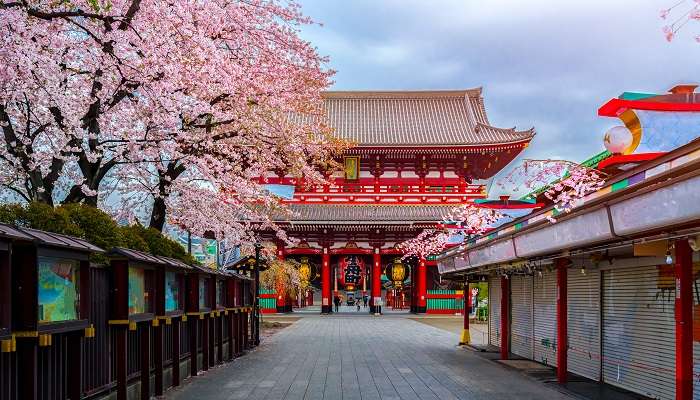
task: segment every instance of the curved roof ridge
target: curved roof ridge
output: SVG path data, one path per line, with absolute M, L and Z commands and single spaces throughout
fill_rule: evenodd
M 391 99 L 396 98 L 415 99 L 424 98 L 428 99 L 433 98 L 476 97 L 480 97 L 482 92 L 482 87 L 452 90 L 340 90 L 336 91 L 332 90 L 322 92 L 322 97 L 326 99 L 348 99 L 355 98 L 362 99 L 375 98 L 379 99 L 383 98 L 387 98 Z

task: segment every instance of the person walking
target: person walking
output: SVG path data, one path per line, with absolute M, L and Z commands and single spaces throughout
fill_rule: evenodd
M 333 301 L 334 301 L 335 311 L 337 313 L 339 309 L 340 301 L 340 297 L 337 295 L 335 295 Z
M 367 308 L 368 304 L 368 296 L 365 294 L 363 297 L 363 307 L 366 308 Z
M 359 299 L 358 300 L 357 302 L 356 300 L 356 305 L 358 313 L 360 311 L 361 307 Z

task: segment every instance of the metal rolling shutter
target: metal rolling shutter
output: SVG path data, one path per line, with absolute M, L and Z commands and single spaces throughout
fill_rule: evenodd
M 693 334 L 694 338 L 693 343 L 693 371 L 695 376 L 693 390 L 693 400 L 700 400 L 700 383 L 697 377 L 700 376 L 700 342 L 697 341 L 697 336 L 696 332 L 700 326 L 700 280 L 697 275 L 693 283 L 693 290 L 694 294 L 693 299 Z M 698 270 L 698 264 L 696 261 L 693 268 L 694 272 Z
M 600 380 L 600 281 L 600 272 L 596 270 L 582 274 L 576 269 L 569 269 L 567 276 L 568 294 L 567 298 L 568 316 L 568 351 L 567 362 L 569 371 L 579 375 L 596 381 Z
M 543 271 L 540 277 L 537 273 L 533 278 L 534 338 L 534 360 L 550 366 L 556 366 L 557 319 L 556 306 L 556 271 Z
M 489 333 L 489 344 L 499 347 L 501 346 L 500 337 L 500 318 L 501 296 L 501 289 L 500 276 L 499 276 L 489 278 L 488 299 L 489 315 L 488 317 L 489 325 L 488 329 Z
M 675 399 L 675 326 L 674 311 L 675 285 L 673 275 L 673 266 L 661 265 L 614 269 L 603 271 L 603 381 L 655 399 Z
M 532 294 L 533 296 L 532 276 L 526 276 L 516 275 L 511 277 L 511 308 L 512 312 L 511 323 L 511 352 L 522 357 L 529 359 L 533 359 L 533 309 Z

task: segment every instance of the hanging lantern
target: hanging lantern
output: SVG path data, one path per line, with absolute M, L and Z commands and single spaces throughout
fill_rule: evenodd
M 300 280 L 302 284 L 309 284 L 312 280 L 316 278 L 316 270 L 314 265 L 309 262 L 309 257 L 301 257 L 300 262 L 298 269 Z
M 388 264 L 384 271 L 387 278 L 393 283 L 395 287 L 400 288 L 405 280 L 407 279 L 408 273 L 408 267 L 402 262 L 401 258 L 395 258 L 392 263 Z
M 343 256 L 339 262 L 340 272 L 338 276 L 338 283 L 346 289 L 344 290 L 353 291 L 357 287 L 362 285 L 362 282 L 364 278 L 365 271 L 365 267 L 363 259 L 356 255 Z

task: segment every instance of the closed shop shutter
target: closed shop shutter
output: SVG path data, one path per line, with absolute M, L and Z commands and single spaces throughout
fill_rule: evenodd
M 489 317 L 488 315 L 489 325 L 489 344 L 499 347 L 501 346 L 500 337 L 500 324 L 501 290 L 500 276 L 498 276 L 489 278 L 488 298 Z
M 603 381 L 655 399 L 673 399 L 675 395 L 675 325 L 674 312 L 675 284 L 672 265 L 648 266 L 614 269 L 603 271 Z
M 700 400 L 700 380 L 697 378 L 700 377 L 700 290 L 700 275 L 698 275 L 696 271 L 700 271 L 700 263 L 694 262 L 693 267 L 694 273 L 693 290 L 694 294 L 693 299 L 693 364 L 694 376 L 693 399 L 696 400 Z
M 556 309 L 556 271 L 543 271 L 541 276 L 535 274 L 533 278 L 533 297 L 534 319 L 534 360 L 550 366 L 556 366 L 557 318 Z
M 568 285 L 567 289 L 568 293 L 567 301 L 568 313 L 568 354 L 567 358 L 569 371 L 576 374 L 596 381 L 600 380 L 600 303 L 600 270 L 588 271 L 583 275 L 578 269 L 570 269 L 567 275 Z
M 511 352 L 522 357 L 529 359 L 533 359 L 533 306 L 532 297 L 533 293 L 532 276 L 527 276 L 517 275 L 511 277 L 511 308 L 512 312 L 511 325 Z

